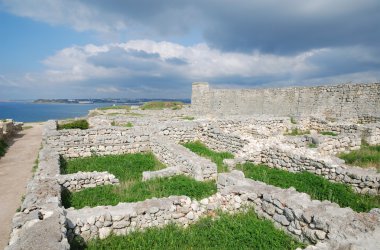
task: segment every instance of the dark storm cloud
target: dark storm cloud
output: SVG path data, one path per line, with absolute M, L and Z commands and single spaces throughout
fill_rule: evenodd
M 375 46 L 380 43 L 380 0 L 364 0 L 360 1 L 348 0 L 338 0 L 334 1 L 328 0 L 285 0 L 279 1 L 269 0 L 263 1 L 253 0 L 212 0 L 208 1 L 194 0 L 132 1 L 119 0 L 101 1 L 91 1 L 91 7 L 116 14 L 126 23 L 131 23 L 144 26 L 147 30 L 154 31 L 152 35 L 157 36 L 157 32 L 163 36 L 168 36 L 185 33 L 195 28 L 200 30 L 209 44 L 220 49 L 230 51 L 247 51 L 258 50 L 265 53 L 278 54 L 287 54 L 296 53 L 316 48 L 359 45 L 368 46 Z M 82 1 L 85 5 L 88 1 Z

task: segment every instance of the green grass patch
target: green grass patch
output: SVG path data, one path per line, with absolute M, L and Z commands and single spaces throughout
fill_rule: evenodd
M 234 158 L 233 154 L 232 154 L 228 152 L 217 152 L 210 149 L 201 142 L 199 141 L 194 141 L 196 142 L 191 142 L 185 143 L 182 145 L 189 149 L 193 152 L 203 157 L 209 158 L 212 161 L 216 164 L 218 168 L 218 172 L 227 172 L 228 170 L 227 166 L 223 163 L 224 158 L 225 159 L 230 159 Z
M 22 130 L 27 130 L 33 128 L 33 126 L 22 126 Z
M 325 179 L 324 178 L 308 172 L 292 173 L 282 170 L 273 168 L 263 165 L 256 165 L 249 163 L 241 165 L 237 165 L 237 169 L 244 171 L 246 177 L 279 187 L 284 188 L 294 187 L 299 192 L 303 192 L 309 194 L 312 199 L 323 200 L 328 200 L 336 203 L 343 207 L 349 207 L 358 212 L 366 212 L 375 207 L 380 208 L 380 196 L 361 195 L 354 192 L 350 186 L 344 184 L 331 182 Z
M 191 116 L 183 116 L 185 117 L 181 117 L 181 119 L 188 120 L 194 120 L 195 118 Z
M 4 156 L 8 147 L 8 145 L 4 140 L 0 140 L 0 157 Z
M 58 124 L 57 130 L 67 129 L 79 129 L 84 130 L 89 128 L 89 124 L 88 124 L 87 120 L 82 119 L 80 120 L 75 120 L 71 122 L 63 124 Z
M 347 164 L 366 168 L 367 167 L 372 167 L 376 168 L 379 173 L 380 171 L 380 145 L 377 145 L 371 146 L 364 142 L 362 142 L 361 148 L 358 150 L 352 151 L 348 153 L 343 153 L 338 155 L 338 157 L 344 160 Z
M 182 108 L 184 104 L 181 102 L 169 102 L 155 101 L 151 101 L 153 102 L 148 102 L 143 104 L 140 108 L 143 110 L 157 110 L 168 109 L 177 110 Z
M 131 122 L 129 122 L 125 124 L 121 124 L 117 123 L 114 121 L 112 121 L 111 124 L 113 126 L 118 126 L 130 128 L 134 126 L 133 125 Z
M 161 228 L 151 228 L 144 231 L 133 232 L 125 236 L 119 236 L 113 235 L 103 240 L 97 239 L 89 241 L 86 246 L 75 243 L 71 245 L 71 249 L 164 249 L 261 249 L 265 250 L 280 249 L 295 249 L 299 247 L 304 248 L 306 245 L 297 241 L 283 231 L 275 228 L 272 222 L 268 220 L 260 219 L 252 210 L 248 212 L 233 215 L 222 213 L 218 214 L 218 218 L 206 217 L 185 229 L 172 224 Z
M 339 135 L 337 133 L 330 131 L 323 131 L 321 132 L 318 133 L 322 135 L 336 136 Z
M 308 146 L 310 148 L 316 148 L 319 146 L 317 144 L 313 143 L 309 143 Z
M 299 128 L 295 128 L 293 129 L 289 132 L 285 133 L 284 135 L 296 136 L 301 135 L 310 134 L 310 131 L 308 130 L 304 131 L 297 129 Z
M 87 206 L 112 205 L 116 205 L 120 202 L 133 202 L 155 197 L 166 197 L 172 195 L 186 195 L 193 198 L 200 199 L 210 196 L 216 192 L 216 186 L 214 181 L 203 182 L 199 182 L 189 177 L 183 176 L 176 176 L 169 178 L 165 178 L 155 179 L 143 182 L 142 179 L 142 171 L 149 171 L 158 170 L 166 167 L 156 159 L 153 154 L 149 153 L 144 154 L 139 153 L 137 154 L 129 154 L 109 156 L 94 156 L 86 158 L 82 158 L 72 159 L 67 161 L 61 157 L 61 172 L 65 174 L 68 173 L 75 173 L 79 171 L 107 171 L 115 175 L 120 181 L 120 185 L 111 185 L 85 189 L 79 192 L 70 193 L 66 191 L 62 193 L 62 201 L 65 208 L 70 207 L 81 208 Z
M 103 110 L 101 111 L 108 110 L 112 110 L 117 109 L 121 110 L 119 109 L 126 110 L 130 110 L 130 106 L 126 105 L 122 105 L 116 106 L 116 105 L 114 106 L 109 106 L 97 108 L 99 110 Z

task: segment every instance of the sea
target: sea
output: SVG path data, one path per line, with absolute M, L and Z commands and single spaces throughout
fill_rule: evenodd
M 82 104 L 74 104 L 52 103 L 34 103 L 30 101 L 11 101 L 9 102 L 0 102 L 0 120 L 5 119 L 12 119 L 18 122 L 35 122 L 46 121 L 52 119 L 64 119 L 71 118 L 82 117 L 87 115 L 89 110 L 94 109 L 99 107 L 110 106 L 115 103 L 104 103 Z M 115 104 L 118 105 L 123 105 L 121 104 Z

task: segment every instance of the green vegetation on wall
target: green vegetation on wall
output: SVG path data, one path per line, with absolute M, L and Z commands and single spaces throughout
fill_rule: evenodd
M 87 120 L 82 119 L 80 120 L 76 120 L 68 123 L 62 124 L 58 124 L 57 130 L 67 129 L 80 129 L 82 130 L 87 129 L 89 128 L 89 124 L 88 124 Z
M 363 167 L 372 167 L 376 168 L 379 173 L 380 171 L 380 145 L 375 145 L 371 146 L 369 145 L 364 141 L 362 141 L 361 148 L 358 150 L 352 151 L 348 153 L 343 153 L 338 155 L 341 159 L 345 160 L 346 163 L 350 165 L 358 166 Z
M 191 142 L 185 143 L 182 145 L 189 149 L 193 152 L 203 157 L 209 158 L 212 161 L 216 164 L 218 168 L 218 172 L 225 172 L 228 170 L 226 165 L 223 162 L 224 159 L 231 159 L 235 157 L 230 153 L 228 152 L 217 152 L 210 149 L 201 142 L 199 141 L 194 141 L 196 142 Z
M 185 229 L 172 224 L 161 228 L 150 228 L 144 231 L 133 232 L 124 236 L 119 236 L 113 235 L 103 240 L 97 239 L 89 241 L 87 244 L 76 241 L 71 244 L 71 249 L 97 249 L 101 250 L 112 249 L 207 249 L 258 249 L 269 250 L 276 249 L 280 250 L 285 249 L 295 249 L 299 247 L 304 248 L 306 245 L 297 241 L 283 231 L 275 228 L 272 222 L 265 219 L 260 219 L 251 209 L 249 212 L 232 215 L 223 213 L 216 214 L 216 217 L 206 217 Z
M 366 212 L 375 207 L 380 207 L 380 196 L 375 196 L 361 195 L 356 193 L 347 185 L 339 183 L 334 183 L 312 173 L 307 172 L 293 173 L 283 170 L 273 168 L 263 165 L 256 165 L 249 163 L 238 165 L 237 169 L 242 170 L 247 178 L 249 178 L 282 188 L 294 187 L 299 192 L 303 192 L 309 194 L 312 199 L 323 200 L 328 200 L 332 202 L 335 202 L 342 207 L 349 207 L 358 212 Z
M 297 128 L 292 129 L 290 132 L 285 133 L 284 135 L 296 136 L 301 135 L 310 134 L 310 131 L 309 130 L 305 131 L 302 131 Z
M 174 110 L 180 109 L 182 108 L 184 104 L 181 102 L 169 102 L 151 101 L 153 102 L 148 102 L 143 104 L 141 107 L 142 110 L 161 110 L 166 108 Z
M 104 156 L 96 156 L 72 159 L 67 161 L 61 157 L 61 172 L 64 174 L 75 173 L 79 171 L 89 172 L 94 171 L 106 171 L 115 175 L 120 181 L 120 185 L 110 185 L 88 188 L 78 192 L 72 192 L 64 191 L 62 194 L 62 201 L 65 208 L 70 207 L 81 208 L 86 206 L 111 205 L 116 205 L 120 202 L 133 202 L 155 197 L 166 197 L 172 195 L 186 195 L 192 198 L 201 199 L 210 196 L 216 192 L 216 186 L 214 181 L 201 182 L 197 181 L 192 178 L 180 175 L 169 178 L 159 178 L 142 182 L 142 172 L 158 170 L 166 167 L 156 159 L 153 154 L 149 153 L 144 154 L 139 153 L 137 154 L 131 154 Z
M 321 132 L 318 133 L 322 135 L 336 136 L 339 135 L 337 133 L 330 131 L 323 131 Z

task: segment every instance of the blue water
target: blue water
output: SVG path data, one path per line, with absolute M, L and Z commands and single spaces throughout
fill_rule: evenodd
M 104 106 L 109 106 L 113 104 L 109 103 L 83 104 L 41 104 L 29 102 L 0 102 L 0 119 L 12 119 L 16 121 L 23 122 L 30 122 L 45 121 L 51 119 L 59 119 L 72 118 L 86 116 L 89 110 Z

